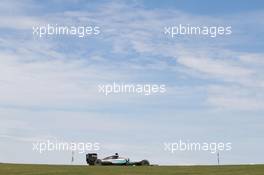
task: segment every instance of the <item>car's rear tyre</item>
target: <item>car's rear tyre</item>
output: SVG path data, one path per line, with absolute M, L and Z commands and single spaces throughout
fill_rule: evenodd
M 141 166 L 149 166 L 150 164 L 148 160 L 143 160 L 139 163 L 141 163 Z
M 99 166 L 102 165 L 102 161 L 99 159 L 97 159 L 94 164 L 95 166 Z

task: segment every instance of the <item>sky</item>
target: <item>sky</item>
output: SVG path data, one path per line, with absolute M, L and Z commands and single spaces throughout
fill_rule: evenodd
M 62 0 L 36 1 L 30 0 L 18 1 L 2 0 L 0 6 L 0 162 L 27 163 L 70 164 L 71 152 L 47 152 L 40 154 L 32 150 L 32 144 L 38 140 L 53 139 L 69 142 L 99 142 L 101 146 L 98 156 L 103 157 L 117 152 L 132 159 L 148 159 L 151 163 L 168 165 L 217 164 L 216 155 L 205 151 L 172 153 L 164 151 L 164 142 L 190 141 L 197 142 L 232 142 L 232 151 L 220 152 L 222 164 L 263 163 L 264 125 L 263 115 L 264 111 L 264 21 L 264 2 L 259 0 L 231 1 L 226 0 L 215 2 L 207 0 L 197 1 L 193 0 L 163 1 L 100 1 Z M 49 24 L 68 25 L 100 25 L 101 35 L 86 38 L 63 36 L 54 36 L 39 38 L 32 35 L 32 27 Z M 148 96 L 131 94 L 114 94 L 106 96 L 98 92 L 98 85 L 114 82 L 123 83 L 166 84 L 167 93 Z M 180 36 L 172 39 L 164 34 L 164 27 L 180 24 L 215 26 L 232 26 L 232 35 L 216 37 Z M 85 154 L 75 154 L 74 164 L 85 164 Z

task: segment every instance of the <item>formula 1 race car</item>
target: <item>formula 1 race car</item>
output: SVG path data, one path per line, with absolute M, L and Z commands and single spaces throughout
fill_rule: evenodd
M 109 156 L 105 158 L 101 159 L 98 159 L 97 154 L 98 153 L 88 153 L 90 154 L 86 154 L 86 161 L 88 165 L 107 165 L 121 165 L 130 166 L 128 165 L 137 166 L 146 166 L 150 165 L 149 161 L 147 160 L 143 160 L 136 162 L 132 162 L 128 159 L 130 158 L 119 157 L 118 153 L 115 153 L 115 155 Z

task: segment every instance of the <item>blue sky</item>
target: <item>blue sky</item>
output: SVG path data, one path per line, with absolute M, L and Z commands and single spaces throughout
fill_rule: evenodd
M 163 164 L 216 164 L 216 156 L 207 152 L 180 152 L 174 155 L 164 151 L 162 142 L 172 142 L 180 139 L 201 142 L 232 142 L 233 151 L 223 153 L 222 163 L 227 164 L 250 163 L 263 163 L 263 143 L 264 81 L 263 40 L 264 18 L 263 1 L 223 1 L 219 2 L 203 1 L 141 1 L 55 1 L 3 1 L 0 5 L 0 125 L 0 162 L 41 163 L 52 163 L 67 164 L 70 160 L 70 153 L 47 153 L 41 155 L 32 151 L 32 141 L 39 139 L 56 138 L 60 140 L 81 142 L 96 141 L 102 143 L 101 154 L 106 155 L 118 152 L 136 159 L 147 158 L 154 163 Z M 66 25 L 99 25 L 102 33 L 97 37 L 85 39 L 65 36 L 61 37 L 36 38 L 32 34 L 32 26 L 49 24 Z M 155 83 L 166 84 L 167 88 L 166 94 L 150 96 L 127 94 L 117 94 L 106 97 L 98 92 L 97 85 L 114 81 L 128 83 Z M 181 24 L 196 25 L 215 25 L 232 26 L 233 35 L 213 38 L 205 37 L 188 37 L 182 36 L 175 39 L 169 38 L 163 34 L 164 26 Z M 84 164 L 84 155 L 76 155 L 76 164 Z
M 161 1 L 156 0 L 152 1 L 138 1 L 140 2 L 144 2 L 147 8 L 164 8 L 175 9 L 175 8 L 183 11 L 195 14 L 213 15 L 217 15 L 221 16 L 225 14 L 229 14 L 243 12 L 248 12 L 258 10 L 263 10 L 263 1 L 259 0 L 247 1 L 240 1 L 239 3 L 235 1 L 231 1 L 229 2 L 225 1 L 221 1 L 213 2 L 209 0 L 204 0 L 197 2 L 199 1 L 191 0 L 186 1 L 180 0 L 175 1 L 173 0 L 167 0 L 165 4 Z

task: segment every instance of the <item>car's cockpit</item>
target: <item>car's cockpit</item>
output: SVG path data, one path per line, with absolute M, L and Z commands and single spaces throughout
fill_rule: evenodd
M 104 160 L 114 159 L 118 159 L 119 157 L 118 153 L 115 153 L 115 155 L 109 156 L 103 159 Z

